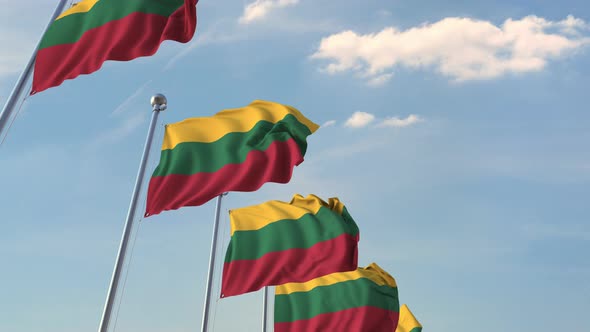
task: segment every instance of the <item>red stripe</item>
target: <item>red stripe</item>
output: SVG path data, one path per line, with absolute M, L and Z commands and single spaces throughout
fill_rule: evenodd
M 332 313 L 321 314 L 310 319 L 291 322 L 274 323 L 274 332 L 280 332 L 324 331 L 368 332 L 394 332 L 397 328 L 399 317 L 399 313 L 375 307 L 360 307 L 340 311 Z
M 228 297 L 258 290 L 265 286 L 278 285 L 290 282 L 305 282 L 328 274 L 356 270 L 358 261 L 358 253 L 357 246 L 359 238 L 358 233 L 355 237 L 346 233 L 331 240 L 320 242 L 307 249 L 292 249 L 269 253 L 256 260 L 241 260 L 225 263 L 222 280 L 222 297 Z
M 35 64 L 33 82 L 31 94 L 59 85 L 66 79 L 72 79 L 83 74 L 89 74 L 98 70 L 106 60 L 127 61 L 143 56 L 150 56 L 155 54 L 163 40 L 172 40 L 184 43 L 188 42 L 194 34 L 196 27 L 196 0 L 186 0 L 184 5 L 168 17 L 154 14 L 136 13 L 131 14 L 122 19 L 110 22 L 99 27 L 87 31 L 77 43 L 58 45 L 39 50 Z
M 254 150 L 248 153 L 244 162 L 239 164 L 229 164 L 224 166 L 219 170 L 213 173 L 199 173 L 192 175 L 172 175 L 152 177 L 149 185 L 145 217 L 154 215 L 166 210 L 173 210 L 185 206 L 198 206 L 225 192 L 232 191 L 248 192 L 258 190 L 265 182 L 287 183 L 291 179 L 293 167 L 300 164 L 303 160 L 299 147 L 293 138 L 283 142 L 278 141 L 271 143 L 265 151 Z

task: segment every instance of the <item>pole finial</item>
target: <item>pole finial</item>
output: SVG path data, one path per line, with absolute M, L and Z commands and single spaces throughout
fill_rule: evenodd
M 151 97 L 150 102 L 152 106 L 154 111 L 162 111 L 166 110 L 167 106 L 167 98 L 162 94 L 156 94 Z

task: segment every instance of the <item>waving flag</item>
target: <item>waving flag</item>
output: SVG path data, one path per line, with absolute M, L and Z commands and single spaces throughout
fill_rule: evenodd
M 271 201 L 258 205 L 238 209 L 230 211 L 231 229 L 231 238 L 225 260 L 222 279 L 222 297 L 237 295 L 257 290 L 265 286 L 282 284 L 290 282 L 304 282 L 330 273 L 355 270 L 357 266 L 357 247 L 359 236 L 358 227 L 343 204 L 336 198 L 330 198 L 327 203 L 313 194 L 306 197 L 295 195 L 291 202 Z
M 196 29 L 196 4 L 198 0 L 83 0 L 63 13 L 53 22 L 43 37 L 36 58 L 31 95 L 59 85 L 65 80 L 74 78 L 82 74 L 87 74 L 97 71 L 106 60 L 128 61 L 138 57 L 153 55 L 164 40 L 172 40 L 185 43 L 191 39 Z
M 399 304 L 397 286 L 393 277 L 374 263 L 365 268 L 359 268 L 354 271 L 330 274 L 304 283 L 290 283 L 278 286 L 275 290 L 275 297 L 274 332 L 281 332 L 322 331 L 373 332 L 391 332 L 396 331 L 399 317 Z
M 398 326 L 395 332 L 422 332 L 422 326 L 416 319 L 405 303 L 400 309 L 400 314 Z
M 184 206 L 198 206 L 227 191 L 255 191 L 267 182 L 286 183 L 290 181 L 293 168 L 302 162 L 307 148 L 306 137 L 318 129 L 317 125 L 310 121 L 295 108 L 277 103 L 258 100 L 246 107 L 224 110 L 211 117 L 193 118 L 173 124 L 167 125 L 159 164 L 151 178 L 148 191 L 146 216 L 157 214 L 165 210 L 177 209 Z

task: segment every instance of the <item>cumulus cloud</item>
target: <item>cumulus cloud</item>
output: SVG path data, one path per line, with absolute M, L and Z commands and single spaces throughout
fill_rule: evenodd
M 577 35 L 579 35 L 581 31 L 589 28 L 590 26 L 584 20 L 576 18 L 571 15 L 568 15 L 567 18 L 557 23 L 558 28 L 560 28 L 562 33 Z
M 375 119 L 375 115 L 365 112 L 357 111 L 345 122 L 345 126 L 347 127 L 354 128 L 359 128 L 364 127 L 368 125 Z
M 430 68 L 455 81 L 492 79 L 511 73 L 521 73 L 539 71 L 546 67 L 549 60 L 561 58 L 589 43 L 588 31 L 590 27 L 588 23 L 572 16 L 560 21 L 551 21 L 535 16 L 528 16 L 518 20 L 508 19 L 498 26 L 488 21 L 457 17 L 446 18 L 431 24 L 426 24 L 401 31 L 394 27 L 388 27 L 379 32 L 363 35 L 350 30 L 331 35 L 322 39 L 318 49 L 310 58 L 329 61 L 323 70 L 329 74 L 350 71 L 367 80 L 370 85 L 380 85 L 388 81 L 392 76 L 392 71 L 397 67 L 416 69 Z
M 407 127 L 423 121 L 423 119 L 415 114 L 412 114 L 405 118 L 391 117 L 386 118 L 382 121 L 379 126 L 384 127 L 396 127 L 398 128 L 403 127 Z
M 247 24 L 257 20 L 263 19 L 265 17 L 273 10 L 284 7 L 295 5 L 299 3 L 299 0 L 256 0 L 255 2 L 248 4 L 244 9 L 244 14 L 240 17 L 239 22 L 243 24 Z

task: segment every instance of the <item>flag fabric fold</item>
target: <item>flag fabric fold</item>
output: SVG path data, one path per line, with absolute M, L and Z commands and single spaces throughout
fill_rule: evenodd
M 89 74 L 100 69 L 103 63 L 108 60 L 127 61 L 140 57 L 153 55 L 165 39 L 185 43 L 191 40 L 196 29 L 196 0 L 84 0 L 62 13 L 49 27 L 42 39 L 36 57 L 31 95 L 61 84 L 66 79 L 72 79 L 83 74 Z
M 230 211 L 231 229 L 231 239 L 226 253 L 222 278 L 221 297 L 228 297 L 258 290 L 265 286 L 278 285 L 290 282 L 302 282 L 336 272 L 356 270 L 357 265 L 359 229 L 342 202 L 337 198 L 331 198 L 326 202 L 314 195 L 302 196 L 296 194 L 289 203 L 275 200 L 258 205 L 238 209 Z
M 359 268 L 354 271 L 335 273 L 317 278 L 304 283 L 288 283 L 275 287 L 275 297 L 274 332 L 281 332 L 320 331 L 375 332 L 389 332 L 396 331 L 400 312 L 397 285 L 394 278 L 374 263 L 364 268 Z
M 422 326 L 417 320 L 412 313 L 406 304 L 403 304 L 400 309 L 400 313 L 398 326 L 395 332 L 422 332 Z
M 246 107 L 224 110 L 211 117 L 192 118 L 166 126 L 160 161 L 150 180 L 147 197 L 146 217 L 167 210 L 177 209 L 184 206 L 198 206 L 225 192 L 232 191 L 248 192 L 258 190 L 265 182 L 287 183 L 291 179 L 293 168 L 302 162 L 307 148 L 307 137 L 317 130 L 318 126 L 293 107 L 269 101 L 256 100 Z

